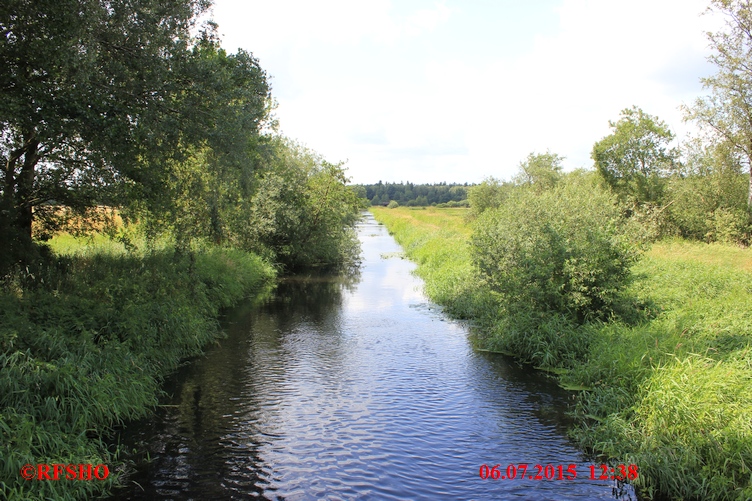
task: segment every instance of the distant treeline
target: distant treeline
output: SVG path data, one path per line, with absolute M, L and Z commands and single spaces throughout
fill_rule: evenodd
M 468 189 L 471 185 L 467 183 L 461 184 L 448 184 L 444 182 L 436 184 L 390 183 L 384 183 L 380 181 L 376 184 L 355 185 L 356 194 L 361 198 L 366 198 L 373 205 L 387 206 L 392 200 L 403 206 L 426 206 L 444 204 L 448 206 L 468 206 L 467 197 Z

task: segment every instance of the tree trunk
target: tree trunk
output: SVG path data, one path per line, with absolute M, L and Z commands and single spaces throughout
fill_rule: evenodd
M 749 174 L 750 176 L 749 180 L 748 197 L 748 209 L 752 209 L 752 155 L 747 154 L 748 163 L 749 167 Z M 752 140 L 748 143 L 752 146 Z M 752 151 L 752 148 L 749 150 Z
M 36 138 L 33 131 L 24 135 L 24 150 L 23 163 L 21 167 L 21 171 L 17 179 L 17 194 L 15 202 L 16 220 L 16 227 L 19 233 L 19 237 L 31 242 L 32 234 L 33 208 L 35 204 L 33 194 L 34 188 L 35 168 L 39 158 L 38 152 L 39 142 Z
M 3 168 L 5 176 L 2 198 L 0 202 L 0 275 L 6 274 L 15 264 L 28 262 L 33 253 L 32 230 L 34 195 L 35 167 L 39 159 L 39 142 L 32 131 L 23 135 L 23 144 L 18 148 L 10 152 Z

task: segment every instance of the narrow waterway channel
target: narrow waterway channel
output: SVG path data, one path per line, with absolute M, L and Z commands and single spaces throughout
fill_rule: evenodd
M 449 320 L 421 294 L 421 281 L 410 273 L 416 265 L 400 257 L 400 249 L 391 236 L 368 214 L 358 228 L 365 258 L 358 277 L 298 278 L 283 281 L 273 298 L 261 306 L 244 305 L 231 312 L 225 322 L 228 338 L 182 369 L 167 384 L 172 396 L 151 420 L 132 424 L 121 438 L 124 448 L 144 443 L 152 461 L 139 469 L 114 499 L 154 499 L 393 500 L 516 499 L 552 500 L 631 499 L 630 494 L 617 494 L 613 481 L 590 480 L 590 464 L 566 437 L 564 413 L 569 396 L 544 375 L 499 355 L 475 352 L 470 345 L 466 326 Z M 481 465 L 498 465 L 506 478 L 508 465 L 528 464 L 524 479 L 480 479 Z M 534 466 L 552 465 L 556 473 L 548 481 Z M 570 463 L 576 465 L 576 479 L 566 471 Z M 545 479 L 529 479 L 539 472 Z

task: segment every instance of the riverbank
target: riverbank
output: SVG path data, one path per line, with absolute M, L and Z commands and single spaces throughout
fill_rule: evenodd
M 549 336 L 511 335 L 494 328 L 500 323 L 492 294 L 486 290 L 473 271 L 469 241 L 472 230 L 464 209 L 419 210 L 371 208 L 376 218 L 388 227 L 409 258 L 419 263 L 417 273 L 426 281 L 426 293 L 452 315 L 473 320 L 478 327 L 477 345 L 481 349 L 508 353 L 557 374 L 563 387 L 580 390 L 575 411 L 578 424 L 571 434 L 583 447 L 604 459 L 639 466 L 639 476 L 634 484 L 643 498 L 744 500 L 752 498 L 752 344 L 752 322 L 747 309 L 752 300 L 752 251 L 731 246 L 674 241 L 656 243 L 632 269 L 635 279 L 625 294 L 641 307 L 636 319 L 591 323 L 579 328 L 549 329 Z
M 148 414 L 156 406 L 162 380 L 185 358 L 200 354 L 203 347 L 217 340 L 221 334 L 216 320 L 221 309 L 267 290 L 276 274 L 272 266 L 257 256 L 238 250 L 207 246 L 182 254 L 169 247 L 139 251 L 102 238 L 80 241 L 64 235 L 52 240 L 52 255 L 35 269 L 27 268 L 6 277 L 0 289 L 0 437 L 0 497 L 7 499 L 90 499 L 109 491 L 118 479 L 122 466 L 117 448 L 106 445 L 113 427 Z M 21 468 L 25 465 L 76 464 L 107 465 L 109 472 L 104 481 L 24 481 Z

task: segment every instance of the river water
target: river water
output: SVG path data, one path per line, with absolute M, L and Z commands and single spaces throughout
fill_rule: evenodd
M 121 438 L 125 447 L 141 446 L 149 450 L 151 462 L 140 467 L 113 499 L 419 500 L 468 499 L 560 500 L 631 499 L 629 492 L 618 493 L 613 481 L 590 480 L 590 464 L 566 437 L 564 412 L 570 395 L 544 375 L 500 355 L 473 351 L 465 325 L 447 319 L 421 292 L 421 281 L 410 273 L 416 265 L 400 257 L 400 247 L 369 214 L 358 227 L 364 258 L 359 276 L 347 278 L 325 277 L 288 279 L 279 286 L 273 299 L 259 306 L 245 305 L 231 311 L 224 323 L 229 337 L 183 368 L 166 383 L 172 396 L 152 419 L 130 425 Z M 481 465 L 498 465 L 506 478 L 508 465 L 528 464 L 526 478 L 480 479 Z M 552 465 L 557 472 L 550 480 L 534 480 L 537 465 Z M 569 464 L 575 464 L 575 480 L 560 479 L 559 464 L 567 477 Z

